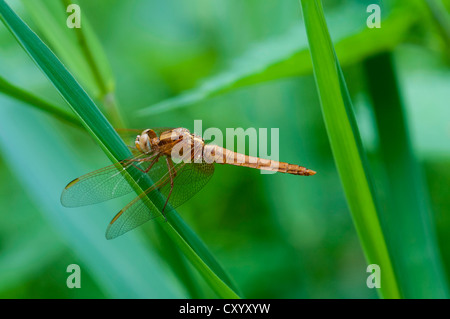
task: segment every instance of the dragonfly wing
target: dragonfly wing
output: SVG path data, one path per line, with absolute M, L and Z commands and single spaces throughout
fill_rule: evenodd
M 168 201 L 170 206 L 166 207 L 166 213 L 182 204 L 196 194 L 210 179 L 214 171 L 214 165 L 206 163 L 184 163 L 174 164 L 170 172 L 165 161 L 161 158 L 148 173 L 152 180 L 157 182 L 144 192 L 137 197 L 119 212 L 112 220 L 106 232 L 106 238 L 111 239 L 115 238 L 133 229 L 154 218 L 162 216 L 160 212 L 171 189 L 170 176 L 172 173 L 173 183 L 173 189 Z
M 106 239 L 113 239 L 137 227 L 150 220 L 159 216 L 162 216 L 152 200 L 155 200 L 158 195 L 158 188 L 165 183 L 170 183 L 170 178 L 167 180 L 160 180 L 159 183 L 153 185 L 146 191 L 142 193 L 120 211 L 111 221 L 106 231 Z
M 178 207 L 194 196 L 197 193 L 205 186 L 212 176 L 214 172 L 214 164 L 210 164 L 203 162 L 205 163 L 187 163 L 181 167 L 179 167 L 174 178 L 173 189 L 169 199 L 169 204 L 174 208 Z M 170 182 L 161 187 L 161 193 L 166 197 L 168 196 L 171 187 Z
M 66 186 L 61 195 L 61 202 L 64 207 L 78 207 L 97 203 L 122 196 L 132 192 L 133 189 L 125 178 L 126 174 L 131 174 L 135 177 L 137 173 L 141 176 L 145 174 L 136 168 L 144 169 L 156 155 L 146 155 L 141 153 L 140 156 L 134 157 L 84 175 L 72 181 Z
M 204 187 L 212 176 L 214 172 L 214 164 L 209 164 L 204 161 L 200 163 L 173 163 L 173 189 L 169 199 L 169 203 L 172 208 L 176 208 L 188 200 Z M 165 158 L 161 158 L 151 169 L 148 174 L 154 182 L 170 179 L 167 164 Z M 165 183 L 158 186 L 160 193 L 167 197 L 169 194 L 171 187 L 170 183 Z

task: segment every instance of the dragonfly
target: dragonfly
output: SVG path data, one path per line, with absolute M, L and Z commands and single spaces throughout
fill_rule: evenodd
M 134 144 L 129 146 L 132 156 L 117 163 L 105 167 L 79 177 L 68 183 L 61 195 L 61 204 L 66 207 L 77 207 L 99 203 L 131 193 L 136 190 L 130 178 L 138 185 L 147 181 L 148 188 L 141 188 L 140 194 L 124 207 L 110 222 L 106 231 L 106 239 L 112 239 L 118 237 L 152 219 L 163 216 L 188 200 L 202 189 L 214 174 L 214 163 L 226 164 L 303 176 L 312 176 L 317 172 L 298 165 L 285 163 L 241 154 L 213 144 L 206 143 L 201 137 L 191 133 L 187 128 L 156 128 L 141 130 L 126 130 L 118 131 L 122 138 L 128 134 L 135 137 Z M 156 207 L 155 203 L 159 203 L 161 210 Z

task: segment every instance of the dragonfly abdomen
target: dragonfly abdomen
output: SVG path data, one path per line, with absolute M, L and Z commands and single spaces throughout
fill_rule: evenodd
M 296 175 L 310 176 L 317 173 L 314 171 L 298 165 L 275 161 L 267 159 L 263 159 L 234 152 L 216 145 L 205 145 L 204 150 L 205 161 L 229 164 L 237 166 L 241 166 L 258 169 L 291 174 Z

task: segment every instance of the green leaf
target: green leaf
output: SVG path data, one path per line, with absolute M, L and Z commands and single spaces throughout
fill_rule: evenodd
M 333 47 L 324 16 L 320 0 L 301 0 L 301 4 L 309 43 L 315 78 L 321 104 L 323 116 L 333 154 L 347 200 L 361 244 L 369 264 L 378 264 L 381 270 L 381 288 L 377 290 L 383 298 L 401 298 L 399 288 L 377 212 L 377 204 L 368 167 L 366 156 L 362 147 L 361 140 L 343 75 Z
M 384 186 L 385 192 L 389 195 L 385 200 L 385 208 L 382 218 L 388 244 L 392 251 L 392 257 L 398 278 L 405 298 L 448 298 L 448 290 L 439 254 L 439 248 L 437 242 L 434 223 L 428 201 L 427 190 L 423 180 L 422 170 L 414 155 L 412 150 L 404 108 L 402 104 L 392 59 L 391 54 L 385 53 L 367 60 L 364 64 L 367 74 L 368 87 L 373 103 L 374 112 L 378 128 L 379 142 L 385 173 L 387 180 Z
M 282 78 L 312 74 L 312 65 L 308 53 L 308 46 L 304 25 L 296 25 L 286 33 L 276 38 L 267 40 L 255 46 L 232 64 L 230 68 L 212 77 L 205 79 L 201 85 L 180 95 L 147 107 L 137 113 L 141 116 L 148 116 L 201 102 L 206 99 L 246 86 Z M 333 27 L 333 38 L 336 43 L 336 51 L 342 65 L 346 66 L 354 64 L 371 55 L 391 49 L 402 40 L 409 29 L 417 19 L 416 12 L 405 5 L 392 11 L 382 22 L 383 27 L 379 29 L 368 29 L 366 25 L 366 4 L 353 2 L 330 14 L 329 21 Z M 347 20 L 342 24 L 342 17 L 353 17 Z
M 119 136 L 98 109 L 92 100 L 53 53 L 49 49 L 7 5 L 4 1 L 0 0 L 0 17 L 25 50 L 41 69 L 75 113 L 79 116 L 87 130 L 114 163 L 131 156 L 130 152 Z M 217 263 L 209 252 L 206 247 L 181 219 L 174 210 L 168 217 L 170 222 L 164 222 L 162 218 L 156 219 L 174 242 L 190 261 L 216 293 L 223 298 L 238 298 L 237 294 L 229 286 L 231 281 L 226 277 L 221 278 L 214 272 L 218 270 L 223 276 L 224 272 Z M 150 179 L 138 179 L 136 175 L 129 175 L 128 180 L 137 193 L 141 193 L 153 183 Z M 154 211 L 160 211 L 165 200 L 161 196 L 158 203 L 147 201 L 147 206 Z

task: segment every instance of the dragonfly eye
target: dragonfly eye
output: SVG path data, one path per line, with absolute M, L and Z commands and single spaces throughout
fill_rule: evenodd
M 146 136 L 147 134 L 149 138 L 152 139 L 156 138 L 158 137 L 155 131 L 151 129 L 148 129 L 144 131 Z
M 152 148 L 150 139 L 149 138 L 148 134 L 144 134 L 140 135 L 137 135 L 135 142 L 135 145 L 137 149 L 141 152 L 146 153 L 150 152 Z

